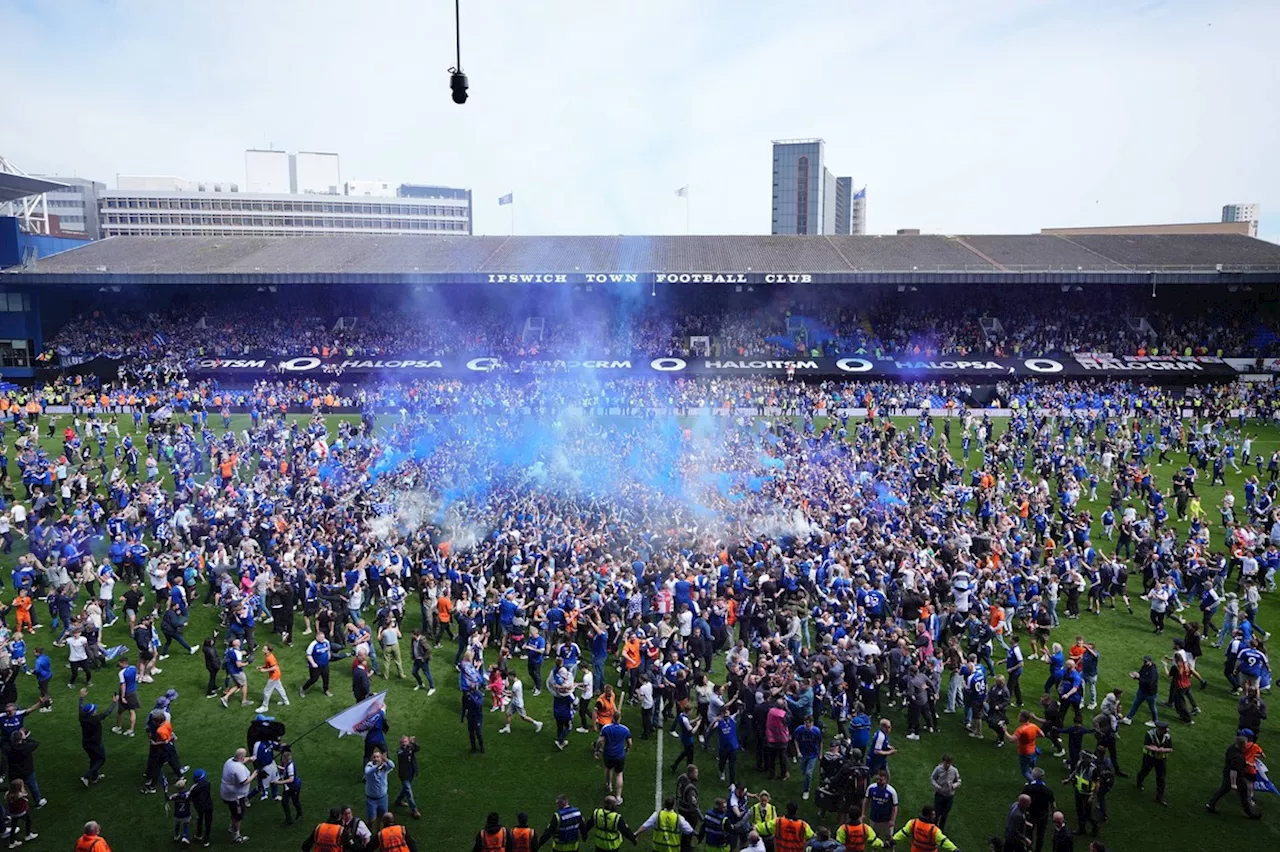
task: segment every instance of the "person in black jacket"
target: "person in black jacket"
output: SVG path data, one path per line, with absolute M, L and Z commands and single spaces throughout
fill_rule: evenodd
M 217 648 L 215 638 L 210 635 L 202 644 L 203 657 L 206 668 L 209 674 L 209 679 L 206 691 L 206 698 L 211 698 L 219 696 L 217 677 L 222 665 L 222 660 Z
M 198 768 L 193 774 L 189 797 L 196 819 L 194 841 L 209 847 L 213 818 L 213 802 L 210 783 L 206 771 Z
M 1052 852 L 1074 852 L 1074 832 L 1066 825 L 1065 815 L 1060 811 L 1055 811 L 1052 816 L 1054 827 L 1054 831 L 1052 839 Z
M 1248 730 L 1253 732 L 1252 738 L 1255 742 L 1261 733 L 1262 722 L 1267 718 L 1267 704 L 1260 697 L 1257 687 L 1250 686 L 1246 688 L 1243 696 L 1239 699 L 1237 707 L 1238 717 L 1237 730 Z
M 352 676 L 352 683 L 353 697 L 358 704 L 371 694 L 371 683 L 368 668 L 369 664 L 366 656 L 362 654 L 358 657 L 357 664 L 353 667 Z
M 96 704 L 84 702 L 89 690 L 80 689 L 79 718 L 82 734 L 82 747 L 89 758 L 89 766 L 87 772 L 81 776 L 82 783 L 87 787 L 104 777 L 101 770 L 106 761 L 106 753 L 102 735 L 102 722 L 114 712 L 116 702 L 114 697 L 110 706 L 99 713 Z
M 1037 852 L 1041 852 L 1050 817 L 1055 805 L 1055 795 L 1052 788 L 1045 783 L 1043 769 L 1036 767 L 1031 770 L 1032 780 L 1023 786 L 1021 793 L 1029 797 L 1031 802 L 1027 817 L 1034 830 L 1034 838 L 1033 849 Z
M 180 606 L 176 603 L 172 603 L 162 616 L 161 631 L 165 639 L 160 650 L 160 659 L 164 661 L 169 655 L 169 649 L 172 642 L 176 642 L 192 655 L 197 651 L 189 645 L 183 634 L 188 619 L 182 614 Z
M 1244 736 L 1238 736 L 1226 750 L 1221 785 L 1205 806 L 1208 813 L 1217 814 L 1216 803 L 1233 789 L 1237 791 L 1245 814 L 1251 819 L 1260 819 L 1262 814 L 1254 809 L 1252 784 L 1250 780 L 1245 755 L 1245 748 L 1247 741 Z
M 27 786 L 37 807 L 43 807 L 47 802 L 40 793 L 36 775 L 34 752 L 39 746 L 39 742 L 29 736 L 24 729 L 20 728 L 11 733 L 7 754 L 11 779 L 21 779 Z

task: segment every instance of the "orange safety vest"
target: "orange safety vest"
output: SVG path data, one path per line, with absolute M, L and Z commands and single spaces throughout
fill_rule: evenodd
M 331 823 L 322 823 L 316 827 L 313 835 L 314 839 L 313 852 L 343 852 L 343 835 L 342 826 Z
M 488 852 L 505 852 L 507 843 L 506 828 L 499 828 L 496 832 L 482 831 L 480 835 L 481 847 Z
M 803 852 L 806 842 L 804 826 L 804 821 L 780 817 L 776 820 L 775 847 L 776 852 Z
M 866 844 L 866 826 L 861 823 L 855 824 L 845 824 L 843 827 L 846 834 L 844 845 L 846 852 L 864 852 Z
M 911 836 L 912 842 L 912 852 L 935 852 L 938 846 L 938 837 L 939 831 L 936 826 L 919 819 L 913 820 Z
M 403 826 L 393 825 L 379 831 L 378 835 L 379 851 L 384 852 L 397 852 L 409 849 L 405 838 L 405 830 Z
M 534 829 L 527 827 L 517 827 L 512 829 L 512 852 L 533 852 Z
M 76 841 L 75 852 L 111 852 L 110 847 L 100 835 L 83 835 Z

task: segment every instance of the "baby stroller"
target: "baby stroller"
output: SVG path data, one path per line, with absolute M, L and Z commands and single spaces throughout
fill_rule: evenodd
M 261 741 L 283 741 L 286 731 L 286 727 L 284 723 L 273 717 L 260 714 L 254 718 L 249 727 L 247 734 L 247 749 L 251 755 L 255 752 L 256 744 Z
M 843 771 L 848 761 L 847 748 L 843 736 L 837 736 L 832 743 L 830 748 L 822 754 L 819 760 L 819 784 L 815 795 L 815 799 L 820 815 L 824 816 L 828 813 L 837 813 L 842 811 L 842 806 L 845 798 L 842 794 L 842 785 Z

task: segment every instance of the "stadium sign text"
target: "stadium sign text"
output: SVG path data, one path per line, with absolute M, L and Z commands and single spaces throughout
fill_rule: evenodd
M 474 275 L 427 275 L 434 280 L 438 278 L 441 282 L 507 284 L 722 284 L 742 285 L 769 284 L 810 284 L 839 279 L 839 274 L 786 272 L 669 272 L 647 273 L 589 272 L 543 272 L 503 272 Z
M 922 358 L 911 355 L 877 358 L 867 356 L 722 358 L 633 354 L 629 356 L 535 357 L 505 358 L 491 354 L 477 353 L 427 358 L 412 356 L 369 358 L 355 356 L 321 357 L 317 355 L 278 356 L 248 355 L 237 358 L 202 358 L 187 364 L 188 373 L 221 377 L 324 375 L 352 379 L 371 377 L 399 379 L 427 376 L 477 380 L 496 375 L 511 376 L 531 375 L 688 376 L 762 375 L 781 378 L 812 377 L 888 379 L 937 378 L 991 382 L 1020 377 L 1084 378 L 1089 377 L 1125 377 L 1139 373 L 1203 379 L 1234 378 L 1237 370 L 1220 358 L 1080 356 L 1005 358 Z

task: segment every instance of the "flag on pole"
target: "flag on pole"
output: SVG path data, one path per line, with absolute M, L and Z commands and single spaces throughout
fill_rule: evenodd
M 678 197 L 687 198 L 688 194 L 689 187 L 687 185 L 681 188 L 680 188 L 675 191 L 675 195 Z
M 854 194 L 853 199 L 865 199 L 866 195 L 866 187 L 864 187 Z
M 167 345 L 167 337 L 161 332 L 156 332 L 153 338 L 154 343 L 159 347 L 163 347 Z
M 379 713 L 385 708 L 385 697 L 387 693 L 383 691 L 368 698 L 352 707 L 337 714 L 327 719 L 327 723 L 339 732 L 339 737 L 350 735 L 358 735 L 362 734 L 371 727 Z
M 513 193 L 509 193 L 497 199 L 500 206 L 509 205 L 513 204 Z

